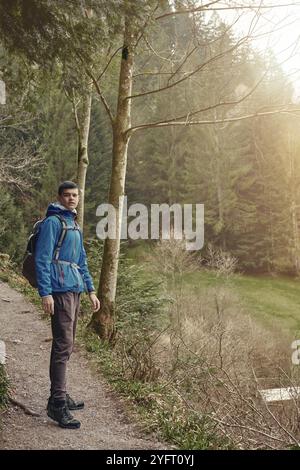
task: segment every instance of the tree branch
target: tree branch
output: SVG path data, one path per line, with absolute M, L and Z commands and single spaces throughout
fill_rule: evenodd
M 257 83 L 252 87 L 250 91 L 249 91 L 239 99 L 232 101 L 226 101 L 214 104 L 200 109 L 196 111 L 190 112 L 183 115 L 171 118 L 167 120 L 159 121 L 150 124 L 152 127 L 152 125 L 156 126 L 162 123 L 174 122 L 176 121 L 185 119 L 185 120 L 189 119 L 193 116 L 194 116 L 203 112 L 206 112 L 210 110 L 215 109 L 222 106 L 228 106 L 232 105 L 233 106 L 239 104 L 247 99 L 258 87 L 264 79 L 268 71 L 266 71 Z
M 287 108 L 288 109 L 272 110 L 263 112 L 259 112 L 240 116 L 233 118 L 229 118 L 213 120 L 189 121 L 187 117 L 187 121 L 168 121 L 156 123 L 151 123 L 132 127 L 126 131 L 131 134 L 138 130 L 149 128 L 160 128 L 174 126 L 184 126 L 199 125 L 220 124 L 240 121 L 257 117 L 279 114 L 294 114 L 294 112 L 300 112 L 300 108 L 291 109 Z M 300 116 L 297 113 L 296 116 Z
M 246 5 L 219 7 L 209 7 L 219 1 L 219 0 L 212 2 L 195 8 L 179 10 L 171 12 L 166 13 L 155 18 L 155 20 L 159 20 L 164 18 L 170 16 L 181 14 L 185 14 L 197 12 L 210 11 L 238 10 L 259 10 L 263 9 L 282 8 L 286 7 L 295 6 L 300 7 L 300 2 L 293 2 L 288 4 L 256 5 Z
M 148 16 L 148 17 L 145 22 L 143 26 L 142 26 L 140 30 L 140 34 L 134 46 L 134 48 L 136 48 L 141 39 L 145 36 L 144 35 L 146 28 L 148 25 L 150 21 L 153 17 L 156 11 L 159 7 L 159 1 L 157 1 L 156 5 L 153 10 Z
M 123 46 L 120 46 L 113 54 L 110 58 L 103 70 L 97 79 L 97 81 L 100 81 L 102 77 L 105 73 L 109 66 L 111 62 L 117 53 L 121 50 L 122 50 Z
M 143 38 L 150 51 L 156 56 L 160 59 L 161 59 L 168 62 L 172 62 L 172 60 L 167 57 L 165 57 L 161 56 L 157 51 L 156 52 L 145 36 L 143 36 Z
M 85 61 L 81 56 L 81 54 L 77 51 L 75 51 L 79 59 L 83 65 L 86 73 L 92 80 L 94 84 L 98 94 L 99 95 L 101 100 L 110 119 L 112 126 L 114 125 L 114 117 L 106 100 L 95 77 L 92 72 L 91 72 L 87 66 Z
M 201 64 L 197 67 L 193 71 L 189 73 L 184 77 L 168 85 L 161 88 L 155 89 L 150 91 L 129 96 L 125 99 L 130 99 L 145 96 L 156 93 L 164 91 L 173 87 L 186 80 L 200 71 L 206 66 L 218 60 L 236 49 L 244 42 L 250 37 L 246 36 L 241 39 L 233 46 L 219 54 L 216 55 L 205 62 Z
M 88 72 L 87 70 L 87 72 L 92 79 L 98 94 L 99 95 L 102 102 L 110 119 L 112 127 L 114 124 L 114 117 L 106 100 L 103 94 L 97 81 L 93 75 L 90 71 Z

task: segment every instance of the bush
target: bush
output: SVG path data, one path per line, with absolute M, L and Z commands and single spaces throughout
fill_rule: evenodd
M 0 252 L 6 253 L 11 257 L 13 261 L 20 262 L 24 254 L 26 246 L 27 233 L 25 227 L 22 212 L 22 210 L 16 206 L 14 201 L 8 192 L 3 189 L 0 189 Z

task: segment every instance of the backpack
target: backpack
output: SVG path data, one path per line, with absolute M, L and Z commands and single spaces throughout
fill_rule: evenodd
M 42 222 L 48 217 L 43 217 L 45 218 L 39 220 L 34 224 L 32 232 L 28 239 L 27 246 L 22 268 L 22 274 L 28 281 L 32 287 L 38 288 L 36 276 L 35 261 L 35 249 Z M 54 259 L 58 260 L 60 250 L 68 229 L 67 224 L 64 218 L 57 214 L 53 215 L 60 220 L 62 227 L 61 233 L 56 247 L 54 253 Z

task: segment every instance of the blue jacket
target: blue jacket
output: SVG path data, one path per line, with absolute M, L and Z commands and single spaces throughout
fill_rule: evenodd
M 93 291 L 94 287 L 93 282 L 88 269 L 85 250 L 83 244 L 82 233 L 78 230 L 67 230 L 65 238 L 60 249 L 59 260 L 64 262 L 57 262 L 53 261 L 55 249 L 62 231 L 62 225 L 59 219 L 53 214 L 58 214 L 64 217 L 68 227 L 76 228 L 74 221 L 76 215 L 76 211 L 70 211 L 58 203 L 49 204 L 46 215 L 47 217 L 41 224 L 35 248 L 35 261 L 38 290 L 41 297 L 57 292 L 65 292 L 70 291 L 74 292 Z

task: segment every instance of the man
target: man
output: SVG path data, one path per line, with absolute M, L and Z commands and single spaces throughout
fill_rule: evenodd
M 80 427 L 80 422 L 71 415 L 70 410 L 82 409 L 84 405 L 83 401 L 75 402 L 66 392 L 66 374 L 67 362 L 72 352 L 80 303 L 80 293 L 87 290 L 94 311 L 98 311 L 100 306 L 88 268 L 86 258 L 86 254 L 83 244 L 82 234 L 76 222 L 76 210 L 79 200 L 78 186 L 74 182 L 66 181 L 58 187 L 58 202 L 49 205 L 45 219 L 41 225 L 35 251 L 35 261 L 38 290 L 42 300 L 43 311 L 51 315 L 51 325 L 53 338 L 50 362 L 50 376 L 51 388 L 47 408 L 47 415 L 57 422 L 61 427 L 73 429 Z M 62 233 L 62 225 L 65 220 L 66 226 L 65 235 L 61 247 L 58 246 Z

